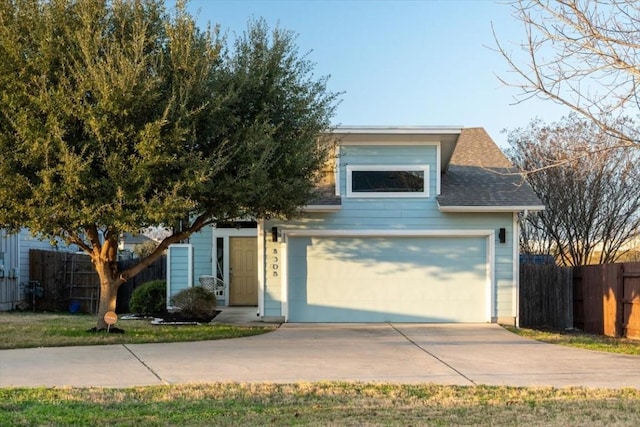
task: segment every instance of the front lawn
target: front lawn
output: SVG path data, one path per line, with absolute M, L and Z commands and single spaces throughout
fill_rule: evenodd
M 640 426 L 640 390 L 616 390 L 495 387 L 487 386 L 465 387 L 460 386 L 341 383 L 251 384 L 218 383 L 211 384 L 139 387 L 126 389 L 83 388 L 71 389 L 0 389 L 0 425 L 23 426 L 37 425 L 74 426 L 120 425 L 125 426 L 211 426 L 320 425 L 395 425 L 399 426 L 436 425 L 504 425 L 549 426 L 608 425 Z
M 175 326 L 163 325 L 152 325 L 149 320 L 119 320 L 115 326 L 125 330 L 125 334 L 100 332 L 94 333 L 86 332 L 96 325 L 96 316 L 80 314 L 54 313 L 0 312 L 0 349 L 86 345 L 117 344 L 127 344 L 210 340 L 258 335 L 273 330 L 272 326 L 250 327 L 208 324 Z
M 604 336 L 584 333 L 577 331 L 569 331 L 563 332 L 538 330 L 534 329 L 505 327 L 510 331 L 522 336 L 544 342 L 592 350 L 634 355 L 640 355 L 640 340 L 634 340 L 622 338 L 615 338 Z

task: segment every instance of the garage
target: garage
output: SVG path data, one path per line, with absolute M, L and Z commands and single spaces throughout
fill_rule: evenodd
M 296 236 L 288 239 L 287 252 L 288 321 L 294 322 L 489 322 L 490 292 L 486 236 L 399 236 Z

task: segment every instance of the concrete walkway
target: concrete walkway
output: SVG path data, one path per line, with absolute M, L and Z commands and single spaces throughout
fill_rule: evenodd
M 25 386 L 90 386 L 123 387 L 143 385 L 227 381 L 238 382 L 361 381 L 471 385 L 482 384 L 524 386 L 576 386 L 613 388 L 630 387 L 640 388 L 640 357 L 620 355 L 561 347 L 522 338 L 492 324 L 454 325 L 423 324 L 284 324 L 273 332 L 258 336 L 217 341 L 5 350 L 0 351 L 0 387 Z

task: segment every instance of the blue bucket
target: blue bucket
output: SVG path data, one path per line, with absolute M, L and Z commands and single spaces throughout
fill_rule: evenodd
M 80 302 L 75 300 L 73 300 L 69 305 L 69 312 L 73 314 L 75 314 L 79 312 L 80 308 Z

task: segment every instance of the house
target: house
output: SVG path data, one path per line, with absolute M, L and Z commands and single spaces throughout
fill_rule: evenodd
M 189 243 L 170 246 L 168 258 L 168 297 L 189 286 L 197 285 L 201 276 L 216 276 L 224 281 L 225 289 L 219 295 L 221 305 L 255 305 L 261 319 L 294 322 L 501 322 L 515 324 L 518 314 L 518 212 L 544 209 L 540 201 L 518 175 L 511 173 L 511 164 L 482 128 L 438 127 L 341 127 L 332 133 L 336 153 L 320 183 L 318 197 L 306 206 L 300 218 L 286 221 L 274 220 L 242 221 L 204 229 L 190 237 Z
M 143 234 L 122 233 L 122 234 L 118 242 L 118 255 L 119 259 L 130 259 L 140 257 L 136 254 L 136 250 L 140 245 L 151 244 L 157 245 L 158 242 L 151 238 Z
M 25 294 L 25 289 L 29 283 L 29 252 L 32 249 L 49 250 L 58 250 L 68 252 L 76 252 L 79 248 L 75 245 L 67 245 L 60 241 L 54 241 L 55 245 L 52 245 L 51 241 L 41 239 L 32 235 L 28 229 L 24 228 L 16 233 L 8 233 L 5 229 L 0 229 L 0 311 L 5 311 L 15 309 L 24 298 Z

